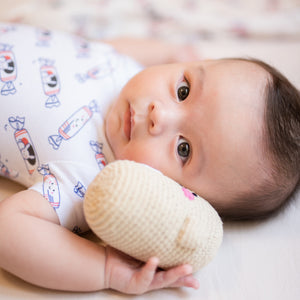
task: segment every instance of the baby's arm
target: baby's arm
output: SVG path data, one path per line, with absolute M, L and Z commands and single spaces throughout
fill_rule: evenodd
M 152 258 L 144 265 L 137 267 L 137 262 L 127 257 L 123 254 L 111 248 L 105 248 L 95 243 L 78 236 L 59 225 L 59 221 L 55 212 L 48 202 L 38 193 L 34 191 L 28 190 L 13 195 L 0 203 L 0 267 L 33 284 L 53 289 L 77 291 L 93 291 L 108 288 L 112 288 L 127 293 L 142 293 L 152 289 L 156 289 L 171 286 L 188 286 L 198 288 L 198 281 L 192 276 L 190 267 L 185 265 L 166 271 L 156 272 L 157 259 Z
M 16 194 L 0 203 L 0 238 L 1 242 L 0 247 L 0 266 L 10 272 L 27 281 L 40 286 L 57 289 L 70 290 L 95 290 L 103 287 L 104 278 L 103 267 L 105 264 L 105 252 L 103 248 L 72 233 L 60 226 L 56 213 L 46 200 L 38 193 L 34 191 L 27 190 Z

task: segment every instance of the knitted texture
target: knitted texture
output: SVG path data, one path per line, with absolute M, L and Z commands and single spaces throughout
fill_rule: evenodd
M 207 264 L 215 255 L 222 241 L 223 229 L 221 220 L 216 212 L 206 200 L 192 193 L 158 171 L 145 165 L 129 161 L 121 160 L 110 164 L 101 171 L 87 189 L 84 202 L 84 210 L 87 222 L 96 235 L 109 245 L 141 261 L 146 261 L 154 255 L 160 258 L 160 267 L 167 268 L 184 263 L 192 264 L 194 272 Z

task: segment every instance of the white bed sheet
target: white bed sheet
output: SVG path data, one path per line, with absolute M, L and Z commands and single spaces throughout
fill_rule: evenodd
M 92 293 L 71 293 L 52 291 L 36 287 L 27 283 L 0 269 L 0 299 L 141 299 L 145 300 L 156 299 L 239 300 L 267 299 L 278 300 L 286 299 L 293 300 L 300 300 L 300 190 L 298 189 L 288 207 L 277 215 L 265 221 L 242 223 L 224 223 L 224 241 L 216 257 L 211 263 L 195 274 L 200 282 L 200 289 L 196 291 L 185 288 L 179 289 L 169 289 L 152 292 L 141 296 L 130 296 L 111 291 L 103 291 Z M 281 70 L 300 89 L 300 42 L 299 38 L 300 28 L 296 26 L 300 18 L 298 6 L 298 15 L 293 14 L 294 10 L 287 10 L 292 6 L 298 4 L 299 0 L 277 1 L 268 0 L 260 1 L 243 1 L 249 5 L 244 5 L 245 23 L 236 27 L 246 30 L 248 35 L 256 38 L 229 39 L 218 33 L 228 32 L 225 27 L 236 23 L 222 23 L 214 22 L 212 33 L 219 38 L 213 39 L 202 39 L 196 42 L 197 32 L 189 36 L 206 58 L 212 58 L 234 56 L 250 56 L 262 59 L 272 64 Z M 108 1 L 102 0 L 86 1 L 86 5 L 83 10 L 78 9 L 82 0 L 74 0 L 75 6 L 63 5 L 74 1 L 60 0 L 53 1 L 45 0 L 41 1 L 31 0 L 24 1 L 14 0 L 1 0 L 0 21 L 16 20 L 37 25 L 74 31 L 68 17 L 74 17 L 78 11 L 77 25 L 82 23 L 85 32 L 97 37 L 95 26 L 102 22 L 93 15 L 93 9 L 90 5 L 104 5 Z M 282 40 L 275 39 L 276 34 L 274 18 L 269 22 L 261 22 L 265 18 L 260 18 L 261 30 L 254 26 L 253 19 L 247 9 L 251 3 L 279 3 L 283 8 L 276 14 L 276 20 L 283 19 L 281 32 L 286 38 Z M 127 16 L 141 22 L 141 28 L 145 31 L 155 28 L 145 20 L 144 16 L 152 17 L 151 23 L 161 19 L 161 28 L 168 29 L 172 27 L 174 23 L 167 22 L 168 18 L 162 19 L 164 14 L 156 15 L 150 10 L 149 1 L 128 0 L 128 7 L 121 5 L 118 12 L 116 3 L 122 3 L 114 0 L 114 10 L 106 10 L 115 13 L 118 18 L 122 18 L 122 13 L 129 11 L 129 7 L 141 2 L 147 8 L 146 13 L 138 12 Z M 0 177 L 0 200 L 22 189 L 22 187 Z M 222 0 L 215 0 L 207 9 L 207 14 L 211 10 L 223 14 L 228 11 L 222 6 L 220 10 L 216 4 Z M 181 30 L 178 38 L 179 42 L 192 28 L 177 27 L 176 30 Z M 106 34 L 114 34 L 118 26 L 111 26 Z M 89 24 L 83 15 L 91 16 L 95 24 Z M 168 0 L 158 0 L 150 3 L 161 3 L 162 7 L 167 4 Z M 248 10 L 262 17 L 261 9 Z M 126 30 L 130 32 L 138 28 L 129 26 Z M 241 4 L 241 0 L 226 2 Z M 36 11 L 37 2 L 40 8 L 38 15 Z M 203 6 L 206 1 L 198 1 Z M 285 11 L 290 11 L 287 19 Z M 197 23 L 190 21 L 190 26 Z M 191 0 L 185 3 L 196 3 Z M 289 25 L 288 18 L 293 21 Z M 243 30 L 236 34 L 244 34 Z M 103 26 L 110 25 L 104 22 Z M 92 234 L 87 237 L 92 239 Z M 233 16 L 227 13 L 227 17 Z M 141 32 L 135 32 L 137 36 Z

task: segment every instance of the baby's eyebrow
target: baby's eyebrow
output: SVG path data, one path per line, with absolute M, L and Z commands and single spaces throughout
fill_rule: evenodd
M 205 75 L 206 77 L 206 72 L 203 66 L 199 66 L 198 69 L 200 81 L 201 85 L 202 84 L 204 83 Z
M 198 68 L 199 74 L 200 72 L 200 77 L 203 78 L 205 77 L 206 73 L 204 68 L 202 68 L 204 67 L 200 65 Z
M 203 66 L 200 65 L 199 67 L 198 65 L 196 70 L 197 72 L 196 78 L 197 76 L 197 89 L 199 89 L 202 93 L 202 89 L 204 85 L 205 75 L 206 77 L 206 72 Z

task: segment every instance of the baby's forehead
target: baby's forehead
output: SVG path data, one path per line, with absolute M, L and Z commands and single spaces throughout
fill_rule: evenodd
M 222 58 L 218 59 L 212 60 L 216 65 L 220 65 L 224 67 L 225 68 L 232 69 L 237 69 L 246 73 L 259 75 L 263 78 L 268 78 L 270 75 L 268 71 L 263 67 L 263 63 L 262 65 L 259 60 L 254 59 L 236 58 Z
M 242 91 L 252 89 L 259 91 L 260 96 L 264 96 L 267 85 L 271 78 L 271 76 L 267 70 L 261 65 L 254 60 L 243 59 L 235 58 L 228 58 L 223 59 L 219 59 L 212 62 L 211 66 L 213 70 L 214 75 L 219 74 L 219 78 L 223 81 L 225 85 L 232 83 L 236 89 L 241 88 Z
M 232 58 L 223 58 L 219 59 L 204 61 L 203 64 L 200 64 L 200 68 L 203 67 L 205 75 L 208 83 L 210 81 L 216 84 L 220 88 L 224 88 L 237 89 L 246 91 L 252 89 L 263 91 L 265 88 L 270 78 L 270 74 L 260 65 L 254 61 L 246 59 Z

